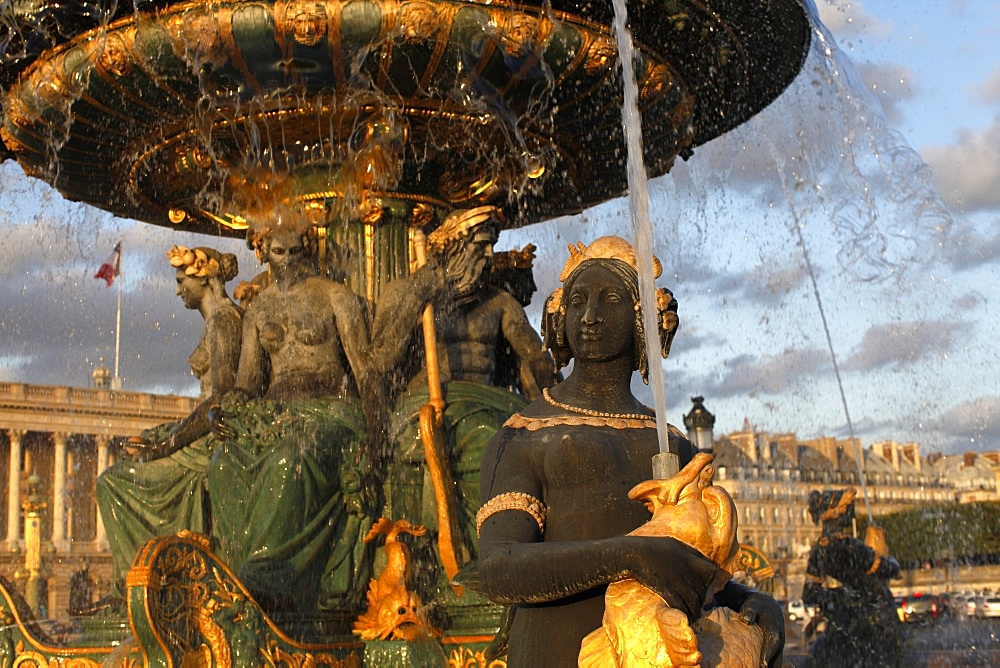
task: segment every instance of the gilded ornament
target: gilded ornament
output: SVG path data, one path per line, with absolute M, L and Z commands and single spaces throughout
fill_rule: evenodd
M 631 578 L 610 584 L 605 596 L 605 612 L 602 626 L 584 638 L 579 655 L 579 666 L 586 668 L 618 666 L 700 666 L 704 657 L 713 657 L 713 665 L 735 668 L 757 668 L 762 665 L 763 631 L 744 622 L 738 613 L 719 606 L 690 624 L 683 611 L 671 607 L 657 594 Z M 665 536 L 674 538 L 696 549 L 719 566 L 718 575 L 706 595 L 708 601 L 723 587 L 738 566 L 737 511 L 731 496 L 723 488 L 713 485 L 712 455 L 698 453 L 680 472 L 668 479 L 647 480 L 629 491 L 629 499 L 644 501 L 653 518 L 630 534 L 637 536 Z
M 507 492 L 493 497 L 486 502 L 476 513 L 476 523 L 477 535 L 480 531 L 482 524 L 491 516 L 504 510 L 517 510 L 527 513 L 535 520 L 540 532 L 544 533 L 546 515 L 547 511 L 544 503 L 532 495 L 522 492 Z
M 164 22 L 171 49 L 176 57 L 197 66 L 209 64 L 217 68 L 225 64 L 228 59 L 224 49 L 219 48 L 219 37 L 223 28 L 216 14 L 206 11 L 191 11 L 181 14 L 171 14 Z
M 435 210 L 433 206 L 424 202 L 420 202 L 415 205 L 411 214 L 410 227 L 415 228 L 422 229 L 428 225 L 433 219 L 435 214 Z
M 384 516 L 374 524 L 364 539 L 367 544 L 383 534 L 385 538 L 386 565 L 379 577 L 371 580 L 367 596 L 368 608 L 353 624 L 353 633 L 365 640 L 412 640 L 441 636 L 441 630 L 431 626 L 422 613 L 423 604 L 419 596 L 408 589 L 410 577 L 410 552 L 408 546 L 397 538 L 402 534 L 420 536 L 425 535 L 427 530 L 423 525 L 413 525 L 405 520 L 392 521 Z
M 492 267 L 496 270 L 511 269 L 531 269 L 535 258 L 537 247 L 533 244 L 529 243 L 520 250 L 516 249 L 505 251 L 496 251 L 493 255 Z
M 405 2 L 399 9 L 397 15 L 397 24 L 400 28 L 403 39 L 406 43 L 415 44 L 436 41 L 441 28 L 441 12 L 429 3 L 423 2 Z
M 305 46 L 313 46 L 320 42 L 326 35 L 327 29 L 327 16 L 325 4 L 308 0 L 295 0 L 287 6 L 285 17 L 284 30 L 286 34 L 290 34 L 296 42 Z
M 643 79 L 641 87 L 641 98 L 645 100 L 654 97 L 664 96 L 674 85 L 674 79 L 668 66 L 664 64 L 652 64 L 648 69 Z
M 524 57 L 539 50 L 539 38 L 542 21 L 539 17 L 517 12 L 507 14 L 502 23 L 502 27 L 499 34 L 501 47 L 507 56 Z
M 128 76 L 131 72 L 133 66 L 129 51 L 129 47 L 120 33 L 109 33 L 103 43 L 103 49 L 98 58 L 99 65 L 106 71 L 118 77 Z
M 475 651 L 469 648 L 461 646 L 450 651 L 447 660 L 447 668 L 506 668 L 507 664 L 504 658 L 487 659 L 484 649 Z
M 614 236 L 605 236 L 599 238 L 586 247 L 581 241 L 574 245 L 568 245 L 570 256 L 559 276 L 560 282 L 564 282 L 583 261 L 595 259 L 615 259 L 629 264 L 634 270 L 638 271 L 637 263 L 634 250 L 630 244 L 622 238 Z M 655 279 L 662 274 L 662 266 L 658 258 L 653 255 L 652 260 Z
M 449 244 L 459 240 L 492 218 L 500 216 L 502 212 L 495 206 L 488 205 L 469 209 L 463 209 L 454 211 L 447 216 L 440 226 L 427 236 L 428 248 L 441 252 Z
M 175 245 L 165 253 L 172 267 L 184 269 L 185 275 L 197 278 L 209 278 L 218 276 L 221 270 L 221 265 L 217 259 L 209 256 L 200 248 L 191 249 L 186 247 Z
M 597 35 L 588 48 L 586 58 L 584 62 L 584 68 L 587 74 L 591 76 L 596 76 L 609 69 L 613 66 L 617 59 L 618 55 L 618 51 L 616 43 L 609 36 L 603 35 Z

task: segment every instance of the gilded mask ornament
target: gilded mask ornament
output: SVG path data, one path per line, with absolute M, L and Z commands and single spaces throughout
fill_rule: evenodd
M 524 57 L 540 49 L 541 19 L 531 15 L 520 13 L 512 13 L 507 16 L 503 22 L 499 36 L 502 49 L 507 56 Z
M 640 96 L 644 99 L 661 95 L 668 90 L 674 85 L 673 77 L 668 67 L 663 64 L 654 64 L 650 65 L 642 82 L 641 91 Z
M 438 11 L 428 3 L 422 2 L 407 2 L 399 8 L 397 16 L 397 23 L 402 33 L 403 40 L 407 43 L 414 44 L 435 41 L 440 30 L 440 26 L 443 21 Z
M 314 46 L 325 37 L 327 30 L 327 16 L 325 4 L 306 0 L 295 0 L 286 9 L 284 28 L 285 33 L 292 36 L 295 41 L 305 46 Z
M 598 35 L 591 43 L 587 50 L 586 59 L 584 63 L 584 68 L 588 75 L 593 76 L 598 74 L 602 71 L 610 68 L 617 59 L 617 46 L 610 37 L 603 35 Z
M 102 50 L 98 58 L 99 65 L 106 71 L 116 76 L 121 77 L 129 75 L 132 70 L 132 62 L 129 53 L 129 46 L 121 35 L 117 33 L 110 33 L 105 38 Z
M 218 48 L 219 36 L 222 30 L 218 17 L 210 13 L 197 13 L 190 12 L 179 15 L 175 14 L 168 17 L 165 22 L 172 50 L 176 57 L 196 65 L 210 64 L 217 68 L 225 64 L 227 57 L 224 50 Z

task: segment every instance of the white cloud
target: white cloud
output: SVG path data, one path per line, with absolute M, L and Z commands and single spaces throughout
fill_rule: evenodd
M 899 103 L 915 98 L 919 91 L 916 81 L 916 74 L 908 67 L 904 65 L 862 63 L 857 66 L 860 75 L 866 86 L 880 102 L 886 118 L 892 125 L 900 125 L 903 120 L 903 113 L 899 107 Z
M 985 80 L 971 87 L 971 91 L 975 99 L 980 102 L 986 104 L 991 104 L 1000 102 L 1000 65 L 997 65 L 988 76 Z
M 879 38 L 889 35 L 893 29 L 893 23 L 881 19 L 866 10 L 863 3 L 859 0 L 850 1 L 844 0 L 818 0 L 816 4 L 821 21 L 838 38 L 844 37 L 865 36 Z
M 830 364 L 829 354 L 817 349 L 808 349 L 804 350 L 789 348 L 779 354 L 762 358 L 757 358 L 747 355 L 742 355 L 726 361 L 724 365 L 726 369 L 722 378 L 705 389 L 706 396 L 723 397 L 747 394 L 753 396 L 759 393 L 776 394 L 784 392 L 804 377 L 812 374 Z
M 937 429 L 966 444 L 966 449 L 978 449 L 976 445 L 989 449 L 996 449 L 996 443 L 1000 442 L 1000 396 L 983 396 L 960 404 L 939 416 L 934 425 Z
M 1000 114 L 989 127 L 982 132 L 964 128 L 960 131 L 954 144 L 933 146 L 923 149 L 920 153 L 933 170 L 933 178 L 946 201 L 953 206 L 969 211 L 982 210 L 1000 206 Z
M 935 321 L 915 321 L 898 323 L 880 324 L 872 327 L 866 331 L 860 344 L 843 364 L 844 370 L 870 371 L 885 366 L 908 367 L 926 357 L 944 354 L 948 351 L 955 336 L 969 329 L 969 325 L 963 323 Z

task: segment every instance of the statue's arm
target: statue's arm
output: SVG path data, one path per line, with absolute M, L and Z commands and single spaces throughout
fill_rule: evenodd
M 236 389 L 252 397 L 262 396 L 266 392 L 264 371 L 265 357 L 265 352 L 260 342 L 258 329 L 251 309 L 244 318 L 242 325 L 241 348 L 238 368 L 235 385 Z
M 513 297 L 504 291 L 498 291 L 502 310 L 501 331 L 504 337 L 510 344 L 518 358 L 521 377 L 529 376 L 532 383 L 525 383 L 524 390 L 529 399 L 536 399 L 542 389 L 551 387 L 557 382 L 555 365 L 551 357 L 544 348 L 541 338 L 531 325 L 523 308 Z
M 669 604 L 692 616 L 698 614 L 717 567 L 695 550 L 674 539 L 624 536 L 578 541 L 546 542 L 534 518 L 521 510 L 505 510 L 492 515 L 483 522 L 480 535 L 479 575 L 482 592 L 496 602 L 506 605 L 551 602 L 626 578 L 633 578 L 661 594 Z M 532 472 L 538 464 L 505 428 L 493 440 L 485 453 L 481 481 L 481 494 L 484 502 L 505 492 L 522 492 L 544 500 L 543 485 Z
M 384 375 L 393 369 L 401 360 L 415 329 L 419 327 L 419 320 L 425 306 L 444 290 L 443 272 L 437 265 L 427 264 L 408 276 L 394 280 L 387 284 L 378 302 L 372 330 L 371 343 L 368 356 L 371 369 L 379 375 Z
M 222 395 L 234 388 L 236 377 L 236 369 L 239 362 L 241 342 L 241 320 L 234 312 L 217 314 L 205 325 L 209 332 L 208 343 L 209 348 L 212 395 L 203 401 L 183 420 L 172 429 L 168 437 L 161 441 L 134 445 L 133 459 L 149 461 L 165 457 L 189 445 L 209 432 L 211 428 L 209 412 Z
M 361 307 L 355 295 L 345 286 L 338 283 L 331 296 L 332 307 L 336 326 L 343 350 L 360 392 L 365 393 L 368 369 L 364 353 L 369 349 L 369 340 Z
M 218 397 L 233 389 L 236 383 L 236 376 L 240 358 L 240 352 L 242 341 L 242 318 L 232 309 L 227 308 L 212 316 L 209 342 L 211 385 L 213 395 Z

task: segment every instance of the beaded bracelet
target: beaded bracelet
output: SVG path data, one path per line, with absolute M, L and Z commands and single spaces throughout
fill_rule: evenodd
M 496 496 L 488 500 L 479 510 L 476 515 L 477 536 L 481 530 L 482 524 L 492 515 L 505 510 L 518 510 L 528 513 L 537 523 L 540 531 L 544 532 L 546 513 L 546 508 L 543 502 L 527 493 L 519 492 L 507 492 Z

